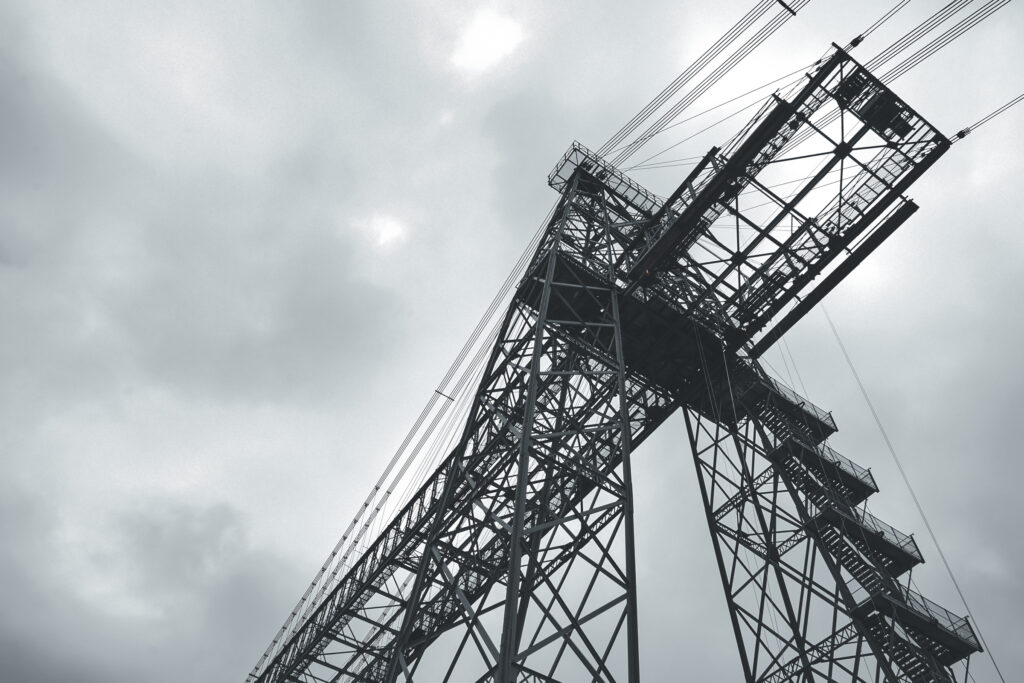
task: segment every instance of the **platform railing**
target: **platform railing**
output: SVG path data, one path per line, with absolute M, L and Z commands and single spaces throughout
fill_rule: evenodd
M 876 533 L 884 537 L 893 545 L 923 561 L 920 551 L 912 535 L 904 533 L 866 511 L 854 508 L 851 515 L 846 511 L 835 509 L 835 513 L 850 520 L 868 530 Z
M 883 536 L 896 546 L 922 560 L 919 549 L 912 535 L 904 533 L 866 511 L 855 509 L 854 513 L 858 521 L 862 526 Z
M 979 649 L 980 645 L 974 630 L 971 626 L 967 617 L 962 617 L 941 606 L 907 587 L 901 586 L 904 602 L 915 611 L 934 620 L 938 625 Z
M 895 604 L 901 605 L 925 621 L 930 622 L 966 643 L 977 651 L 981 651 L 981 646 L 976 634 L 967 617 L 958 615 L 906 586 L 897 584 L 898 594 L 894 595 L 888 592 L 870 592 L 856 582 L 847 582 L 855 599 L 863 600 L 862 604 L 869 600 L 878 607 L 878 597 L 882 597 Z
M 548 185 L 559 192 L 563 192 L 577 168 L 582 168 L 595 178 L 603 183 L 611 190 L 642 211 L 652 214 L 661 207 L 662 201 L 659 197 L 632 180 L 616 167 L 577 141 L 575 141 L 548 176 Z
M 817 452 L 823 459 L 841 468 L 867 484 L 875 486 L 875 482 L 870 470 L 858 464 L 825 444 L 820 445 L 810 449 Z
M 816 419 L 830 427 L 833 432 L 837 429 L 831 413 L 817 406 L 808 400 L 780 382 L 766 375 L 762 375 L 761 379 L 774 391 L 780 395 L 786 400 L 792 404 L 815 417 Z

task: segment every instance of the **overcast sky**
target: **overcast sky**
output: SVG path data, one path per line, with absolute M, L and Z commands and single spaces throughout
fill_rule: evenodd
M 242 681 L 335 541 L 554 199 L 544 176 L 574 138 L 595 149 L 752 4 L 749 0 L 644 3 L 639 10 L 620 2 L 201 2 L 0 0 L 0 557 L 0 682 Z M 1021 525 L 1024 247 L 1018 200 L 1024 184 L 1024 105 L 962 141 L 912 189 L 921 211 L 826 301 L 1001 668 L 1013 679 L 1024 666 L 1024 536 Z M 647 680 L 738 680 L 740 672 L 681 422 L 674 420 L 646 444 L 635 460 L 644 675 Z M 926 594 L 959 613 L 964 610 L 819 310 L 787 337 L 803 387 L 841 426 L 834 447 L 873 470 L 882 490 L 871 502 L 876 515 L 917 536 L 928 561 L 914 576 Z M 949 135 L 1024 91 L 1024 7 L 1016 0 L 987 23 L 896 83 L 895 89 Z M 834 41 L 845 43 L 882 13 L 887 3 L 815 0 L 706 103 L 811 63 Z M 864 61 L 938 5 L 940 0 L 918 0 L 854 53 Z M 679 156 L 697 156 L 735 132 L 725 125 L 680 150 Z M 972 667 L 979 681 L 995 680 L 989 662 L 979 656 Z M 665 195 L 673 178 L 635 176 Z M 766 358 L 788 382 L 791 371 L 774 350 Z

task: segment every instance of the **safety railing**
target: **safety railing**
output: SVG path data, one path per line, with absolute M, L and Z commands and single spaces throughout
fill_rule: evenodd
M 924 623 L 929 623 L 958 639 L 976 651 L 981 651 L 981 646 L 976 634 L 967 617 L 958 615 L 906 586 L 898 583 L 896 587 L 898 594 L 894 595 L 887 591 L 879 592 L 868 591 L 854 579 L 846 584 L 851 589 L 854 599 L 859 601 L 862 607 L 871 603 L 875 608 L 887 611 L 881 606 L 886 602 L 904 609 L 913 614 Z
M 826 461 L 845 471 L 856 478 L 873 487 L 876 486 L 873 476 L 869 470 L 840 454 L 826 444 L 821 444 L 816 447 L 805 446 L 805 447 L 818 453 L 822 460 Z
M 974 631 L 966 617 L 962 617 L 941 606 L 907 587 L 900 586 L 905 604 L 920 615 L 928 617 L 944 629 L 956 635 L 980 650 L 980 644 Z
M 640 210 L 650 214 L 655 213 L 662 205 L 661 199 L 631 179 L 614 166 L 576 140 L 548 176 L 548 185 L 559 192 L 563 192 L 577 169 L 582 168 L 612 191 Z
M 776 393 L 780 395 L 788 402 L 807 413 L 811 415 L 819 421 L 829 427 L 833 433 L 837 429 L 834 421 L 830 413 L 817 406 L 780 382 L 766 375 L 762 375 L 760 379 Z
M 907 534 L 895 528 L 864 510 L 853 508 L 851 513 L 836 508 L 833 513 L 885 538 L 891 544 L 916 558 L 920 561 L 924 560 L 912 535 Z
M 890 543 L 923 561 L 918 547 L 912 535 L 904 533 L 866 511 L 854 509 L 856 520 L 860 525 L 885 537 Z

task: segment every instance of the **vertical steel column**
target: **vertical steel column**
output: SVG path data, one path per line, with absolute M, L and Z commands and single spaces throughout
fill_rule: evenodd
M 526 488 L 529 471 L 529 458 L 540 369 L 540 360 L 543 347 L 545 330 L 559 243 L 564 225 L 563 221 L 554 237 L 547 258 L 547 266 L 536 327 L 525 410 L 519 446 L 514 518 L 512 523 L 504 614 L 496 679 L 497 683 L 511 683 L 515 682 L 514 660 L 518 650 L 519 630 L 517 623 L 520 594 L 523 531 L 526 509 Z
M 716 528 L 715 520 L 710 512 L 712 504 L 707 484 L 700 471 L 701 463 L 698 435 L 691 416 L 691 412 L 685 405 L 682 409 L 690 445 L 691 453 L 694 460 L 699 487 L 706 512 L 706 517 L 726 600 L 730 618 L 737 644 L 745 681 L 753 683 L 754 677 L 734 603 L 730 583 L 730 573 L 726 566 L 721 540 Z M 700 420 L 699 416 L 695 419 Z
M 421 604 L 421 599 L 430 566 L 433 560 L 428 550 L 436 541 L 441 529 L 443 514 L 439 511 L 429 526 L 428 539 L 418 567 L 411 591 L 403 606 L 402 621 L 393 644 L 383 679 L 389 683 L 394 683 L 400 673 L 404 673 L 409 681 L 412 677 L 404 657 L 404 650 L 408 645 L 412 626 Z M 454 458 L 448 468 L 442 496 L 442 508 L 447 506 L 461 476 L 460 458 Z M 474 415 L 470 414 L 464 427 L 460 442 L 460 449 L 465 449 L 471 431 L 476 424 Z M 498 337 L 499 339 L 504 336 L 516 315 L 515 307 L 511 305 L 502 322 Z M 500 345 L 496 343 L 491 351 L 487 366 L 488 370 L 494 367 L 499 354 Z M 477 389 L 477 404 L 484 387 Z
M 639 644 L 636 581 L 633 492 L 631 469 L 631 436 L 628 399 L 625 381 L 625 365 L 622 342 L 622 329 L 619 308 L 619 294 L 614 288 L 614 283 L 610 283 L 613 288 L 611 294 L 612 310 L 618 371 L 619 403 L 622 439 L 621 443 L 624 492 L 625 497 L 624 512 L 625 558 L 627 581 L 627 637 L 628 679 L 629 683 L 639 683 Z

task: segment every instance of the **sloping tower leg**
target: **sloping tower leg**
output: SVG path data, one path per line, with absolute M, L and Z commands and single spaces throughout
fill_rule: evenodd
M 950 665 L 959 657 L 937 644 L 935 635 L 948 636 L 944 627 L 925 634 L 912 611 L 918 597 L 896 579 L 921 559 L 912 540 L 856 506 L 877 489 L 870 474 L 825 446 L 823 423 L 782 394 L 733 385 L 725 378 L 728 410 L 711 416 L 689 408 L 684 413 L 704 505 L 745 676 L 747 681 L 955 681 Z M 888 596 L 903 607 L 887 610 Z
M 638 681 L 637 623 L 629 456 L 633 433 L 649 433 L 671 411 L 670 399 L 629 378 L 625 370 L 617 290 L 611 280 L 578 273 L 559 255 L 566 239 L 599 243 L 611 222 L 599 196 L 580 186 L 566 196 L 558 229 L 552 231 L 517 295 L 484 378 L 466 434 L 466 457 L 454 461 L 439 509 L 460 511 L 457 523 L 436 518 L 419 561 L 397 635 L 388 655 L 384 680 L 413 680 L 419 670 L 424 680 L 489 679 L 500 681 L 548 681 L 555 680 Z M 459 633 L 460 638 L 442 638 L 444 629 Z

